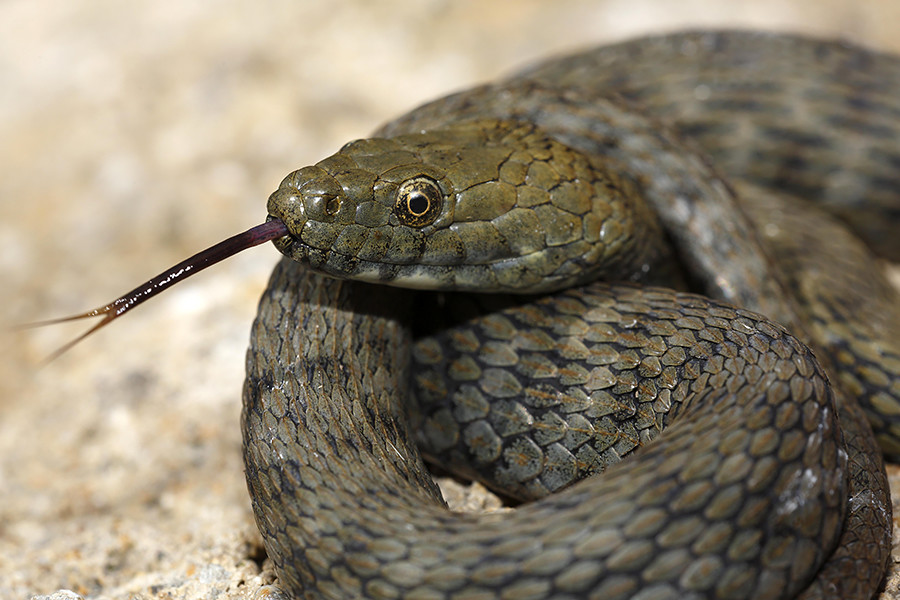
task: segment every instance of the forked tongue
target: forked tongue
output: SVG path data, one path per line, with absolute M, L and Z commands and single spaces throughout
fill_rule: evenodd
M 21 328 L 38 327 L 94 317 L 102 317 L 100 321 L 87 331 L 58 349 L 47 358 L 45 362 L 50 362 L 99 329 L 144 302 L 179 282 L 204 269 L 247 249 L 287 235 L 287 229 L 283 222 L 277 219 L 273 219 L 218 243 L 194 255 L 170 268 L 109 303 L 82 313 L 66 317 L 41 321 L 25 324 Z

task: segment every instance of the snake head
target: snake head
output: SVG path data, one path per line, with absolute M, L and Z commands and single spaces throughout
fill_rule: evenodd
M 289 174 L 268 200 L 268 215 L 285 223 L 290 234 L 275 242 L 282 253 L 321 272 L 337 277 L 423 289 L 535 292 L 556 289 L 605 274 L 617 274 L 640 268 L 648 253 L 634 248 L 635 212 L 642 212 L 630 181 L 612 175 L 588 157 L 548 137 L 530 125 L 518 121 L 467 121 L 448 128 L 389 138 L 355 140 L 327 159 Z
M 388 138 L 374 138 L 351 142 L 327 159 L 289 174 L 268 200 L 268 221 L 225 240 L 181 262 L 107 304 L 69 317 L 28 324 L 34 326 L 95 317 L 102 319 L 93 328 L 52 354 L 51 360 L 88 335 L 172 285 L 236 253 L 271 240 L 282 253 L 321 272 L 337 277 L 420 289 L 528 293 L 552 291 L 598 278 L 622 279 L 646 272 L 660 251 L 660 227 L 629 179 L 618 176 L 598 161 L 548 137 L 532 125 L 516 121 L 482 120 L 457 123 L 447 128 Z

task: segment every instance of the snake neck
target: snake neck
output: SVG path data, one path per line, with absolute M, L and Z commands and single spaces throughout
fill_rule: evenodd
M 732 191 L 700 153 L 694 152 L 673 132 L 657 120 L 647 117 L 615 99 L 605 99 L 594 90 L 563 88 L 528 79 L 515 79 L 458 93 L 425 105 L 384 126 L 378 133 L 389 136 L 446 125 L 448 121 L 481 118 L 516 119 L 533 123 L 549 136 L 572 148 L 615 165 L 622 175 L 637 183 L 643 197 L 656 214 L 674 246 L 674 251 L 702 292 L 719 299 L 766 314 L 788 328 L 799 324 L 796 307 L 789 301 L 781 277 Z

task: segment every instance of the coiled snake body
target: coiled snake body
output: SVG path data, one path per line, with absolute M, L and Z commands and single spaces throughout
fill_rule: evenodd
M 515 77 L 438 100 L 390 123 L 371 139 L 352 142 L 331 157 L 289 175 L 269 200 L 269 213 L 290 229 L 276 244 L 285 254 L 261 302 L 248 353 L 243 418 L 246 472 L 256 518 L 283 589 L 296 598 L 865 598 L 875 593 L 889 553 L 891 515 L 880 450 L 900 454 L 900 325 L 897 297 L 868 250 L 820 207 L 845 215 L 872 247 L 893 258 L 900 256 L 895 230 L 900 201 L 900 61 L 858 49 L 788 36 L 728 32 L 686 34 L 640 40 L 547 62 Z M 507 514 L 459 514 L 447 511 L 416 446 L 448 468 L 530 502 Z M 701 290 L 708 299 L 657 285 Z M 457 296 L 452 290 L 513 293 Z M 400 286 L 440 291 L 416 295 Z M 875 431 L 859 416 L 863 405 Z

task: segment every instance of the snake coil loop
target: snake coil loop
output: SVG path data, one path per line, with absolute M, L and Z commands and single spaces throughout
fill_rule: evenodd
M 885 256 L 900 257 L 896 218 L 900 204 L 900 60 L 842 44 L 769 34 L 710 32 L 648 38 L 552 60 L 509 79 L 449 96 L 415 110 L 315 165 L 293 172 L 269 200 L 269 212 L 289 232 L 275 243 L 288 257 L 277 267 L 260 304 L 248 354 L 242 419 L 246 472 L 255 515 L 283 590 L 297 598 L 528 598 L 681 599 L 868 598 L 876 592 L 888 562 L 892 521 L 881 451 L 900 456 L 900 299 L 865 246 L 821 206 L 828 205 Z M 424 465 L 422 453 L 461 474 L 533 501 L 510 513 L 475 515 L 449 512 Z M 456 297 L 452 290 L 510 291 L 520 297 Z M 440 322 L 408 323 L 410 312 L 420 317 L 448 313 Z M 364 282 L 442 291 L 422 294 Z M 654 285 L 699 289 L 711 299 Z M 322 199 L 339 197 L 339 207 L 331 211 Z

